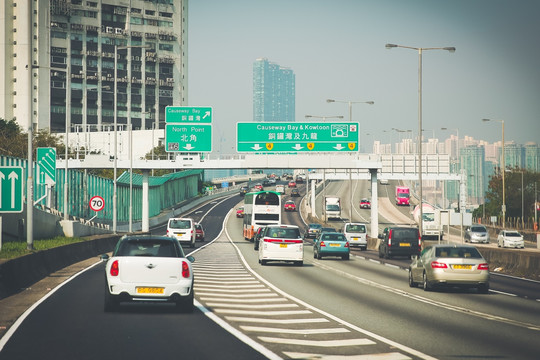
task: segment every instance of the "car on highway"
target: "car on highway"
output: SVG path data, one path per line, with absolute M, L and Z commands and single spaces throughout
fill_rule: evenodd
M 362 198 L 360 202 L 360 208 L 365 209 L 371 209 L 371 205 L 370 201 L 366 198 Z
M 244 216 L 244 208 L 242 207 L 238 207 L 236 210 L 236 217 L 239 218 L 243 218 Z
M 386 228 L 382 235 L 379 235 L 380 242 L 379 247 L 379 258 L 391 258 L 395 256 L 405 256 L 410 258 L 411 256 L 420 254 L 421 244 L 421 237 L 418 228 L 399 226 L 393 226 Z
M 267 227 L 265 226 L 260 226 L 255 234 L 254 239 L 254 250 L 258 251 L 260 243 L 260 239 L 263 237 Z
M 260 183 L 258 183 L 254 185 L 254 190 L 258 191 L 262 191 L 264 189 L 262 184 Z
M 349 242 L 350 247 L 358 247 L 362 250 L 367 250 L 367 231 L 365 223 L 345 223 L 342 232 Z
M 259 262 L 261 265 L 265 265 L 270 261 L 283 261 L 292 262 L 296 265 L 301 266 L 303 263 L 303 255 L 304 251 L 303 247 L 303 243 L 298 226 L 292 225 L 268 225 L 265 230 L 259 241 Z
M 304 180 L 303 176 L 299 175 L 297 175 L 296 178 L 296 183 L 303 183 L 304 181 Z
M 172 237 L 176 239 L 181 243 L 185 243 L 191 247 L 195 247 L 196 237 L 195 223 L 193 219 L 189 218 L 169 218 L 167 225 L 167 229 L 166 236 Z
M 268 180 L 270 185 L 274 185 L 276 184 L 276 180 L 275 178 L 271 178 Z
M 292 188 L 291 191 L 290 196 L 292 197 L 296 197 L 300 196 L 300 194 L 298 188 Z
M 464 235 L 464 242 L 479 243 L 489 243 L 489 233 L 487 229 L 484 225 L 479 225 L 475 224 L 470 227 L 467 228 Z
M 390 182 L 386 179 L 380 179 L 379 182 L 381 185 L 388 185 L 389 183 Z
M 501 230 L 499 234 L 497 239 L 497 243 L 498 247 L 524 248 L 524 239 L 522 235 L 518 231 L 508 230 Z
M 111 256 L 105 254 L 100 257 L 106 262 L 105 271 L 106 282 L 104 292 L 104 310 L 107 312 L 118 311 L 122 302 L 173 302 L 176 306 L 176 310 L 182 312 L 192 312 L 194 299 L 193 287 L 194 283 L 192 264 L 195 259 L 191 256 L 186 256 L 179 242 L 170 237 L 149 235 L 131 235 L 120 238 Z
M 296 182 L 294 181 L 289 181 L 288 186 L 289 188 L 293 188 L 297 186 Z
M 196 236 L 196 240 L 199 241 L 204 241 L 205 237 L 205 233 L 202 224 L 198 223 L 196 223 L 195 226 Z
M 250 191 L 250 188 L 247 186 L 243 186 L 240 188 L 239 195 L 242 196 L 243 196 Z
M 309 238 L 316 238 L 322 227 L 322 225 L 317 223 L 310 223 L 306 228 L 304 234 L 304 239 Z
M 477 288 L 480 293 L 487 293 L 489 290 L 489 266 L 487 262 L 475 246 L 468 245 L 436 244 L 425 248 L 420 255 L 413 255 L 411 263 L 409 267 L 409 287 L 415 287 L 421 283 L 424 290 L 428 291 L 438 287 L 472 287 Z
M 294 201 L 292 200 L 287 200 L 284 204 L 284 211 L 296 211 L 296 205 Z
M 337 232 L 321 232 L 315 240 L 313 247 L 314 254 L 314 258 L 319 259 L 319 260 L 327 256 L 336 256 L 340 257 L 344 260 L 349 260 L 350 256 L 350 246 L 348 241 L 344 234 Z

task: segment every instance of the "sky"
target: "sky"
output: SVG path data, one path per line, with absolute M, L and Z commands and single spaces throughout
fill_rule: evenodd
M 385 44 L 390 43 L 417 48 L 440 47 L 455 47 L 457 51 L 425 50 L 422 56 L 422 126 L 426 131 L 423 136 L 445 139 L 452 135 L 467 136 L 490 142 L 501 141 L 501 122 L 481 122 L 485 118 L 505 121 L 505 142 L 514 141 L 519 144 L 540 142 L 540 1 L 536 0 L 210 0 L 190 0 L 188 14 L 188 106 L 211 106 L 213 110 L 214 151 L 236 152 L 236 122 L 252 122 L 253 62 L 262 57 L 294 71 L 296 78 L 296 122 L 306 122 L 305 115 L 349 117 L 348 103 L 327 103 L 326 99 L 349 101 L 375 101 L 374 105 L 352 104 L 352 121 L 360 123 L 361 144 L 379 140 L 384 143 L 397 142 L 398 135 L 393 128 L 418 132 L 418 80 L 419 58 L 417 50 L 401 48 L 386 49 Z

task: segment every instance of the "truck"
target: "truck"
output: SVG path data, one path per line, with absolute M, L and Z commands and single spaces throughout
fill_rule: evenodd
M 338 196 L 334 195 L 325 195 L 324 200 L 324 204 L 325 218 L 328 222 L 328 219 L 334 218 L 341 219 L 341 208 L 340 199 Z
M 395 193 L 395 197 L 396 205 L 401 206 L 401 205 L 408 206 L 409 206 L 410 202 L 410 192 L 409 187 L 403 186 L 396 186 Z
M 421 238 L 426 238 L 443 239 L 443 227 L 442 229 L 440 210 L 435 208 L 429 204 L 425 203 L 424 202 L 422 212 L 423 212 L 422 231 Z M 418 204 L 413 211 L 413 218 L 417 225 L 420 225 L 420 208 Z

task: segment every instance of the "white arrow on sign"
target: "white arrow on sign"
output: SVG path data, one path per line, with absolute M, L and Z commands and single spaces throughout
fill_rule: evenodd
M 210 116 L 210 111 L 206 111 L 203 117 L 203 119 L 204 119 L 209 116 Z
M 186 144 L 188 145 L 184 146 L 185 151 L 186 150 L 191 150 L 195 148 L 190 144 Z
M 298 151 L 302 149 L 303 148 L 300 144 L 296 144 L 293 148 L 293 149 Z
M 262 148 L 259 144 L 255 144 L 252 148 L 252 149 L 257 151 L 262 149 Z
M 11 207 L 12 209 L 15 208 L 15 190 L 16 180 L 18 179 L 18 175 L 13 171 L 9 174 L 8 178 L 11 180 Z
M 334 148 L 334 149 L 339 150 L 345 149 L 344 148 L 341 144 L 337 144 Z

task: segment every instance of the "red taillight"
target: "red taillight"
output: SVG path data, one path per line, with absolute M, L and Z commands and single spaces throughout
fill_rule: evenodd
M 488 270 L 489 272 L 489 265 L 486 263 L 481 263 L 483 264 L 479 264 L 477 269 L 480 270 Z
M 113 276 L 118 276 L 119 274 L 119 264 L 118 260 L 115 260 L 112 264 L 110 270 L 110 275 Z
M 346 242 L 345 246 L 343 247 L 348 248 L 349 246 L 349 242 Z
M 182 263 L 182 277 L 185 278 L 189 278 L 190 276 L 190 270 L 188 265 L 184 260 Z
M 444 263 L 435 261 L 434 261 L 432 262 L 431 263 L 431 267 L 435 269 L 439 268 L 440 269 L 445 269 L 449 267 Z
M 321 240 L 320 247 L 325 247 L 326 246 L 323 240 L 322 242 Z
M 388 241 L 388 246 L 391 246 L 391 242 L 392 232 L 394 230 L 389 230 Z

